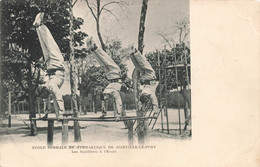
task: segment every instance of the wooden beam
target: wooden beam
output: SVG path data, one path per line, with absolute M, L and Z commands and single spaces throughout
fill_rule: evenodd
M 62 145 L 67 145 L 68 143 L 68 120 L 66 119 L 65 118 L 62 122 Z
M 9 92 L 8 95 L 8 100 L 9 98 L 8 103 L 8 116 L 9 114 L 8 121 L 8 127 L 11 127 L 11 92 Z
M 128 123 L 128 141 L 130 146 L 134 145 L 133 144 L 133 124 L 134 126 L 133 120 L 129 120 Z
M 53 146 L 53 139 L 54 125 L 54 120 L 48 120 L 48 127 L 47 142 L 48 147 L 49 146 Z
M 65 118 L 62 120 L 73 121 L 88 121 L 105 122 L 118 122 L 122 121 L 135 120 L 150 119 L 154 119 L 156 117 L 133 117 L 135 116 L 131 117 L 131 116 L 129 117 L 120 117 L 120 119 L 118 120 L 116 120 L 116 117 L 111 117 L 105 118 L 107 117 L 100 119 L 102 118 L 94 117 L 77 117 Z M 57 118 L 49 118 L 45 119 L 37 118 L 32 118 L 32 120 L 40 120 L 44 121 L 53 120 L 57 120 Z

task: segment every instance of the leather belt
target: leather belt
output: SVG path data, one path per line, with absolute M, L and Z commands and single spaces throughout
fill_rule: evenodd
M 49 75 L 55 75 L 57 71 L 63 71 L 64 72 L 66 70 L 62 69 L 51 69 L 47 70 L 47 75 L 51 76 Z
M 156 79 L 151 79 L 153 80 L 145 80 L 140 82 L 141 85 L 150 85 L 151 83 L 151 81 L 156 81 Z
M 116 79 L 109 80 L 110 83 L 122 83 L 121 79 L 120 78 L 116 78 Z

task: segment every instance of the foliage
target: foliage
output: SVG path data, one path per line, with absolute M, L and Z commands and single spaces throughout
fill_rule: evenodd
M 69 14 L 68 10 L 69 4 L 69 0 L 58 0 L 53 3 L 49 3 L 51 2 L 46 0 L 36 1 L 34 5 L 31 0 L 26 0 L 22 1 L 16 0 L 3 0 L 1 3 L 1 25 L 2 45 L 4 54 L 2 55 L 3 67 L 2 73 L 4 82 L 5 82 L 4 87 L 8 87 L 8 83 L 20 84 L 12 87 L 15 88 L 21 88 L 20 93 L 27 97 L 29 88 L 35 90 L 40 82 L 35 82 L 39 76 L 34 74 L 38 74 L 39 68 L 42 68 L 43 63 L 39 62 L 39 58 L 42 57 L 42 52 L 35 28 L 32 25 L 36 15 L 40 9 L 45 12 L 45 24 L 50 30 L 54 38 L 62 52 L 66 57 L 66 59 L 69 59 Z M 86 34 L 80 31 L 77 31 L 74 36 L 75 40 L 75 47 L 84 45 L 83 40 Z M 78 30 L 83 23 L 83 19 L 79 18 L 74 18 L 74 31 Z M 86 56 L 85 50 L 75 49 L 75 56 Z M 32 80 L 32 87 L 28 87 L 26 81 L 31 82 L 29 79 Z M 29 76 L 29 72 L 32 66 L 32 74 L 30 78 Z M 37 4 L 39 8 L 36 7 Z
M 87 72 L 82 75 L 81 84 L 79 85 L 79 89 L 83 91 L 82 94 L 86 96 L 89 94 L 96 95 L 102 93 L 105 87 L 107 86 L 108 82 L 105 77 L 104 74 L 105 74 L 104 70 L 101 67 L 93 66 L 87 70 Z

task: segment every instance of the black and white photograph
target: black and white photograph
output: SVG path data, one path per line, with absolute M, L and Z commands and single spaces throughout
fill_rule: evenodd
M 241 27 L 249 26 L 242 21 L 247 20 L 251 27 L 245 34 L 255 33 L 252 40 L 257 41 L 260 31 L 258 22 L 253 19 L 257 12 L 255 2 L 240 3 L 187 0 L 0 0 L 1 18 L 1 67 L 0 118 L 0 150 L 0 166 L 123 166 L 143 166 L 208 166 L 212 162 L 211 166 L 235 166 L 235 158 L 240 157 L 241 162 L 253 154 L 251 161 L 243 161 L 242 165 L 254 166 L 256 160 L 260 162 L 260 158 L 255 158 L 255 151 L 246 151 L 252 142 L 259 146 L 259 138 L 248 139 L 250 135 L 235 137 L 239 130 L 245 128 L 260 120 L 252 105 L 248 109 L 249 114 L 245 117 L 243 107 L 254 102 L 243 103 L 238 100 L 239 96 L 246 98 L 243 93 L 244 85 L 257 89 L 253 84 L 259 82 L 259 76 L 257 81 L 250 83 L 251 75 L 244 74 L 248 66 L 241 55 L 245 52 L 241 46 L 247 39 L 239 44 L 237 39 L 244 38 L 241 34 L 233 38 L 241 29 L 228 26 L 233 24 L 228 20 L 237 19 L 235 23 Z M 259 127 L 251 130 L 251 135 L 260 136 Z M 247 145 L 236 150 L 239 141 L 248 141 Z M 215 144 L 225 144 L 223 151 Z M 208 157 L 203 160 L 197 157 L 201 155 Z M 259 96 L 259 91 L 256 90 L 255 99 Z M 256 60 L 251 67 L 257 67 Z M 255 10 L 248 12 L 253 5 Z M 246 152 L 242 159 L 240 153 Z M 231 115 L 236 109 L 237 115 Z M 230 150 L 235 150 L 226 157 Z M 240 82 L 234 82 L 240 77 Z M 239 68 L 236 63 L 241 63 Z M 244 122 L 241 118 L 248 119 Z M 182 159 L 183 163 L 178 163 Z
M 2 1 L 2 37 L 3 41 L 2 70 L 2 113 L 3 118 L 2 127 L 10 127 L 14 129 L 11 133 L 20 133 L 44 140 L 46 145 L 60 144 L 64 145 L 75 142 L 90 143 L 96 142 L 105 143 L 120 141 L 129 144 L 145 144 L 146 137 L 150 141 L 167 138 L 178 139 L 187 139 L 191 137 L 190 57 L 189 26 L 189 0 L 163 1 L 125 1 L 121 0 L 109 1 L 92 0 L 32 1 Z M 162 16 L 169 18 L 162 20 Z M 5 131 L 1 137 L 5 138 Z M 176 9 L 173 13 L 172 8 Z M 25 136 L 24 140 L 28 140 Z

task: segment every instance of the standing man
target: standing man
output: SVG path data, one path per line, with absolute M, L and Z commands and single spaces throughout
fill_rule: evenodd
M 92 38 L 93 37 L 89 37 L 86 42 L 87 46 L 87 50 L 91 51 L 92 54 L 98 63 L 103 67 L 104 67 L 106 73 L 106 77 L 110 83 L 108 85 L 103 92 L 102 99 L 101 97 L 102 103 L 102 105 L 104 109 L 102 109 L 102 114 L 101 118 L 104 118 L 106 115 L 106 110 L 107 102 L 110 97 L 115 101 L 116 119 L 118 120 L 121 113 L 121 116 L 125 116 L 125 112 L 123 108 L 121 97 L 119 93 L 122 85 L 121 76 L 121 71 L 119 67 L 107 53 L 101 49 L 97 47 Z
M 140 102 L 143 104 L 150 100 L 151 100 L 153 107 L 154 112 L 154 116 L 157 116 L 158 114 L 158 103 L 156 95 L 155 96 L 157 85 L 158 87 L 158 82 L 156 81 L 156 77 L 155 72 L 152 67 L 150 63 L 149 63 L 144 55 L 143 55 L 132 46 L 131 49 L 130 57 L 136 69 L 136 70 L 140 71 L 141 78 L 139 79 L 141 80 L 140 82 L 143 87 L 142 90 L 140 97 Z
M 44 13 L 38 13 L 33 24 L 36 28 L 37 34 L 39 39 L 43 54 L 46 67 L 47 67 L 47 71 L 49 78 L 49 82 L 48 87 L 43 89 L 48 92 L 51 99 L 53 100 L 56 116 L 58 120 L 63 119 L 64 109 L 64 103 L 60 89 L 63 84 L 64 80 L 64 70 L 65 72 L 64 63 L 64 59 L 58 46 L 49 30 L 43 23 L 43 21 Z M 44 116 L 44 118 L 48 118 L 48 113 Z

